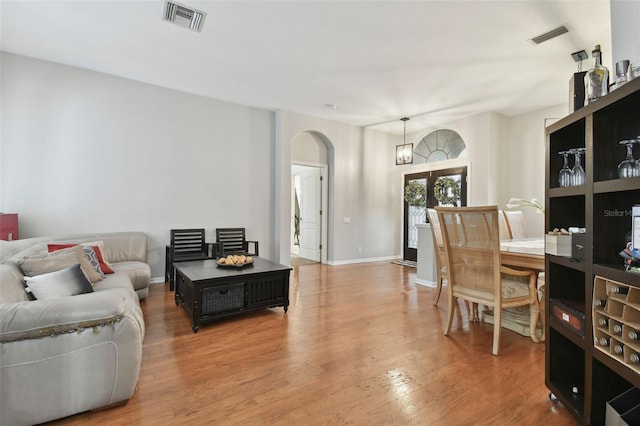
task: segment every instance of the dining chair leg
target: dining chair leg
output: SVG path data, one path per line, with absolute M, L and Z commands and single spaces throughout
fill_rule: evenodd
M 540 343 L 540 340 L 537 336 L 537 325 L 540 318 L 540 306 L 538 296 L 537 282 L 538 280 L 538 272 L 532 271 L 529 281 L 530 297 L 531 302 L 529 306 L 530 314 L 530 336 L 533 342 Z
M 437 283 L 437 284 L 435 292 L 433 305 L 435 306 L 438 304 L 439 298 L 440 298 L 443 284 L 443 278 L 439 277 L 438 276 Z
M 530 336 L 533 342 L 540 343 L 540 339 L 537 336 L 537 325 L 540 318 L 540 309 L 539 304 L 537 300 L 529 305 L 530 315 Z
M 444 331 L 444 335 L 448 336 L 451 329 L 455 306 L 457 303 L 457 299 L 453 297 L 450 287 L 447 293 L 448 293 L 448 313 L 447 320 Z
M 546 326 L 546 322 L 545 318 L 546 312 L 544 306 L 544 300 L 541 305 L 540 312 L 541 331 L 540 342 L 544 342 L 546 338 L 545 334 Z
M 502 308 L 499 306 L 494 306 L 494 329 L 493 342 L 493 346 L 492 355 L 498 356 L 500 342 L 501 334 L 501 326 Z

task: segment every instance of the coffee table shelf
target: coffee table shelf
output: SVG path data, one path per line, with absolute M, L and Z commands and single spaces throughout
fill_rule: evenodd
M 254 264 L 241 269 L 218 268 L 215 259 L 181 262 L 174 264 L 176 271 L 176 279 L 175 302 L 177 306 L 182 305 L 192 320 L 192 330 L 196 333 L 201 324 L 212 322 L 227 317 L 255 310 L 282 306 L 287 313 L 289 302 L 289 279 L 291 267 L 272 262 L 262 258 L 254 257 Z

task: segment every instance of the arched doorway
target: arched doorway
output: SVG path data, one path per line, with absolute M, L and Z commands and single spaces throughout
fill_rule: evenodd
M 291 265 L 297 265 L 319 262 L 327 263 L 329 215 L 329 177 L 330 147 L 323 135 L 313 131 L 305 131 L 297 134 L 291 139 L 291 220 L 290 228 L 291 232 L 290 249 Z

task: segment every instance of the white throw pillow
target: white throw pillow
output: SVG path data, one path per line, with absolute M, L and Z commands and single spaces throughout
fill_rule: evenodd
M 79 263 L 58 271 L 43 274 L 32 277 L 24 276 L 28 291 L 30 291 L 36 299 L 46 299 L 64 297 L 93 292 L 93 287 L 83 272 Z

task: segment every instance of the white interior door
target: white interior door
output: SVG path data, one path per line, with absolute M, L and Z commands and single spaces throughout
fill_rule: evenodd
M 321 217 L 320 213 L 321 207 L 321 188 L 320 169 L 315 167 L 309 167 L 299 173 L 300 179 L 300 192 L 299 196 L 300 212 L 299 256 L 309 260 L 320 261 L 320 247 Z

